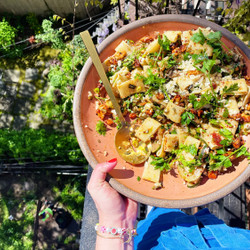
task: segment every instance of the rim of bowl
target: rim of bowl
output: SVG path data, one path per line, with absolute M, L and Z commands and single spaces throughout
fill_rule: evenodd
M 204 205 L 224 197 L 232 192 L 248 179 L 250 175 L 250 165 L 248 165 L 244 171 L 235 179 L 230 183 L 218 190 L 214 192 L 201 197 L 178 200 L 171 200 L 149 197 L 136 192 L 126 187 L 108 174 L 107 180 L 113 188 L 123 195 L 135 200 L 141 203 L 159 207 L 174 208 L 184 208 Z M 204 27 L 209 27 L 215 31 L 221 31 L 222 35 L 234 43 L 245 54 L 248 59 L 250 59 L 250 49 L 238 38 L 226 29 L 213 22 L 188 15 L 180 15 L 172 14 L 170 15 L 159 15 L 145 18 L 126 25 L 109 36 L 97 47 L 99 53 L 103 51 L 107 45 L 118 38 L 123 34 L 129 31 L 148 24 L 166 22 L 180 22 L 193 24 Z M 73 120 L 75 132 L 78 142 L 83 153 L 92 168 L 98 163 L 88 146 L 82 129 L 80 104 L 82 91 L 88 72 L 93 64 L 90 58 L 89 58 L 82 69 L 76 85 L 73 104 Z

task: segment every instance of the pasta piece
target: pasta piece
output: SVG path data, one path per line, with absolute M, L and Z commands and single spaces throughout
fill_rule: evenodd
M 213 135 L 219 135 L 219 129 L 207 124 L 206 125 L 205 130 L 201 132 L 201 137 L 212 150 L 217 149 L 223 146 L 218 145 L 220 144 L 216 144 L 213 138 Z M 203 124 L 202 127 L 204 127 Z
M 177 130 L 178 139 L 179 141 L 179 145 L 183 145 L 185 141 L 188 136 L 188 133 L 183 130 L 184 129 L 179 128 L 175 129 Z
M 131 47 L 124 41 L 122 41 L 115 49 L 116 52 L 120 52 L 124 53 L 125 52 L 127 54 L 131 53 Z
M 135 136 L 139 138 L 141 140 L 145 142 L 150 140 L 150 137 L 157 132 L 157 131 L 161 125 L 159 122 L 151 118 L 146 118 L 148 119 L 145 119 L 141 126 L 138 128 L 135 134 Z
M 160 169 L 155 169 L 155 166 L 150 163 L 154 160 L 150 157 L 149 158 L 149 159 L 146 163 L 145 161 L 144 168 L 142 176 L 142 179 L 156 183 L 158 183 L 160 180 L 161 173 Z
M 165 34 L 167 38 L 173 43 L 177 42 L 178 39 L 181 35 L 181 31 L 166 31 L 165 33 L 164 31 L 164 36 Z
M 183 179 L 189 184 L 197 184 L 199 181 L 204 170 L 204 167 L 199 167 L 197 166 L 191 173 L 190 170 L 188 167 L 183 167 L 182 165 L 178 165 L 178 172 L 182 179 Z
M 143 81 L 136 79 L 131 79 L 129 80 L 124 82 L 118 85 L 117 88 L 119 92 L 120 96 L 122 99 L 127 97 L 133 94 L 141 92 L 145 92 L 145 87 L 143 83 Z
M 172 102 L 168 102 L 168 103 L 164 111 L 164 113 L 167 117 L 167 118 L 176 123 L 180 123 L 181 121 L 181 116 L 182 114 L 185 110 L 186 109 L 177 105 Z
M 235 91 L 233 91 L 227 94 L 228 95 L 237 95 L 235 96 L 246 95 L 248 93 L 248 89 L 245 79 L 243 78 L 244 79 L 230 80 L 226 80 L 222 81 L 221 80 L 220 87 L 222 91 L 226 86 L 228 88 L 233 85 L 236 84 L 238 84 L 238 87 L 239 89 Z
M 221 122 L 222 126 L 221 124 L 222 128 L 225 128 L 229 130 L 232 134 L 234 136 L 238 127 L 239 122 L 233 119 L 222 119 L 218 121 Z
M 177 148 L 179 138 L 177 134 L 166 134 L 165 132 L 163 139 L 163 150 L 167 152 L 171 152 L 172 150 L 176 149 L 176 146 Z
M 241 128 L 242 133 L 243 131 L 243 134 L 249 134 L 250 130 L 250 123 L 243 123 L 242 127 Z
M 179 164 L 178 166 L 178 170 L 179 174 L 181 177 L 182 178 L 189 183 L 191 183 L 195 184 L 199 181 L 202 174 L 204 170 L 204 167 L 198 166 L 191 172 L 189 167 L 184 167 L 184 166 Z M 197 152 L 201 141 L 191 136 L 188 136 L 183 144 L 188 146 L 191 145 L 195 145 L 196 149 L 197 147 Z M 187 161 L 191 161 L 193 160 L 195 156 L 189 152 L 187 152 L 184 150 L 182 154 Z
M 143 54 L 147 55 L 151 53 L 154 53 L 159 51 L 160 47 L 159 42 L 158 44 L 158 39 L 155 39 L 154 41 L 150 43 L 146 49 L 145 53 Z
M 189 44 L 190 40 L 190 39 L 192 36 L 192 31 L 190 30 L 186 31 L 183 31 L 181 35 L 181 40 L 183 45 L 185 45 Z
M 200 140 L 197 139 L 191 136 L 188 136 L 185 141 L 184 144 L 184 145 L 188 146 L 191 145 L 195 145 L 195 146 L 197 149 L 198 152 L 198 148 L 200 144 Z M 184 149 L 183 153 L 184 157 L 187 161 L 189 161 L 193 160 L 195 156 L 193 155 L 189 152 L 186 152 Z
M 225 107 L 225 108 L 224 108 L 220 108 L 219 111 L 220 116 L 223 116 L 223 114 L 225 111 L 225 109 L 226 108 L 227 108 L 229 116 L 232 116 L 237 114 L 241 112 L 240 111 L 238 107 L 238 104 L 235 97 L 234 96 L 230 96 L 232 97 L 229 97 L 228 102 L 224 105 Z
M 176 81 L 179 86 L 181 90 L 185 90 L 186 89 L 190 86 L 197 82 L 202 76 L 203 75 L 198 74 L 200 75 L 190 76 L 192 75 L 187 76 L 189 75 L 184 75 L 177 78 L 177 81 Z

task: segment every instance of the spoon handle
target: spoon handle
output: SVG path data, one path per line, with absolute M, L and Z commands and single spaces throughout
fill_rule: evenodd
M 80 33 L 82 39 L 86 47 L 88 52 L 97 71 L 100 77 L 101 81 L 102 81 L 109 96 L 117 115 L 123 126 L 124 124 L 125 126 L 126 122 L 121 112 L 120 107 L 117 101 L 112 89 L 109 81 L 106 75 L 105 71 L 101 62 L 95 46 L 89 33 L 87 29 L 86 31 Z

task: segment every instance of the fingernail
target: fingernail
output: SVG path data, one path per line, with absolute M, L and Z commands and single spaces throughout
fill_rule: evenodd
M 117 158 L 114 158 L 108 161 L 109 163 L 113 163 L 117 161 Z

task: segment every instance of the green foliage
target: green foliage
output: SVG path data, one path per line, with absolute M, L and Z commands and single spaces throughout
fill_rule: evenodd
M 0 221 L 1 225 L 0 230 L 0 249 L 12 250 L 21 249 L 19 250 L 26 249 L 31 249 L 33 242 L 33 229 L 32 229 L 34 222 L 34 216 L 36 208 L 36 205 L 34 200 L 29 201 L 24 204 L 23 202 L 19 203 L 22 206 L 17 206 L 16 209 L 21 210 L 20 213 L 22 213 L 21 217 L 17 219 L 11 220 L 8 219 L 9 213 L 10 211 L 8 210 L 11 200 L 6 198 L 0 198 L 0 212 L 1 210 Z
M 52 48 L 59 49 L 65 49 L 65 44 L 63 41 L 62 31 L 53 29 L 53 24 L 50 20 L 44 19 L 42 23 L 43 32 L 45 33 L 36 35 L 36 39 L 38 42 L 42 41 L 40 42 L 50 43 L 52 47 Z
M 71 42 L 66 44 L 64 48 L 60 50 L 57 63 L 50 66 L 50 71 L 48 75 L 49 81 L 49 87 L 47 91 L 44 95 L 43 103 L 41 109 L 42 114 L 49 119 L 56 119 L 63 120 L 67 119 L 68 121 L 72 122 L 72 106 L 73 102 L 74 90 L 76 84 L 77 78 L 80 72 L 88 57 L 87 51 L 79 35 L 77 35 Z
M 71 214 L 75 220 L 81 220 L 82 216 L 83 207 L 84 201 L 84 191 L 85 189 L 84 182 L 83 178 L 78 176 L 78 177 L 73 178 L 70 183 L 64 184 L 66 183 L 62 180 L 58 180 L 57 182 L 62 183 L 61 187 L 54 187 L 53 190 L 56 194 L 56 200 L 60 203 L 62 203 Z
M 15 38 L 17 30 L 13 27 L 4 19 L 0 23 L 0 52 L 9 53 L 12 48 L 8 46 L 14 43 L 15 43 Z
M 65 164 L 69 164 L 82 165 L 87 164 L 86 160 L 82 154 L 77 142 L 76 137 L 71 134 L 66 134 L 58 132 L 49 132 L 42 129 L 37 130 L 31 129 L 24 129 L 19 131 L 4 129 L 0 129 L 0 158 L 8 160 L 9 159 L 14 158 L 20 163 L 31 160 L 34 161 L 57 160 Z
M 248 29 L 249 25 L 250 15 L 250 1 L 248 0 L 244 0 L 246 1 L 243 1 L 239 8 L 235 10 L 231 8 L 226 9 L 223 13 L 225 16 L 229 18 L 228 20 L 223 26 L 233 33 L 235 34 L 241 39 L 246 42 L 249 42 L 250 38 L 250 33 Z
M 40 24 L 35 14 L 33 13 L 31 13 L 26 16 L 26 20 L 30 27 L 35 33 L 35 35 L 40 34 L 43 32 L 42 26 Z

